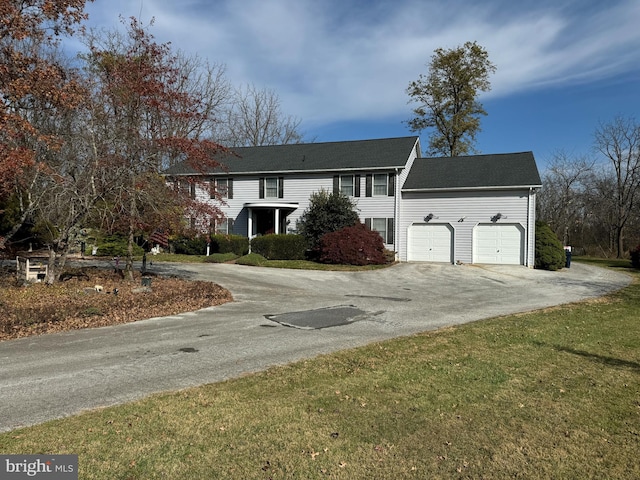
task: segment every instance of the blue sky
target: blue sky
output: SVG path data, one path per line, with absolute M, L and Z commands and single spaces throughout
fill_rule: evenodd
M 492 90 L 480 98 L 488 114 L 483 120 L 476 147 L 483 153 L 533 151 L 542 170 L 554 153 L 561 150 L 575 156 L 591 154 L 593 132 L 600 122 L 608 123 L 617 115 L 635 117 L 640 110 L 640 2 L 636 0 L 536 0 L 438 0 L 97 0 L 87 6 L 90 27 L 122 28 L 119 17 L 137 16 L 144 24 L 155 19 L 150 31 L 159 43 L 170 42 L 174 48 L 226 66 L 226 76 L 235 87 L 249 83 L 278 92 L 284 113 L 302 119 L 301 130 L 314 141 L 348 140 L 413 135 L 403 122 L 412 116 L 405 88 L 426 69 L 435 48 L 453 48 L 473 40 L 486 48 L 498 71 L 491 77 Z M 428 132 L 422 132 L 423 147 L 427 145 Z

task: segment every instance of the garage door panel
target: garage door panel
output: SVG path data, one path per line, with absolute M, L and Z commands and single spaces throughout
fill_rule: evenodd
M 519 265 L 523 264 L 524 252 L 524 231 L 521 225 L 515 224 L 480 224 L 474 230 L 474 263 L 505 264 L 512 264 Z
M 453 231 L 449 225 L 428 224 L 418 224 L 409 226 L 408 233 L 408 261 L 452 262 L 453 237 Z

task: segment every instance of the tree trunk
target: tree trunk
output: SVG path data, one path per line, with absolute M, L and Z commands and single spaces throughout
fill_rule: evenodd
M 57 254 L 56 253 L 55 244 L 49 248 L 48 262 L 46 282 L 48 285 L 54 284 L 57 276 L 56 261 Z
M 129 222 L 129 230 L 127 252 L 126 267 L 125 267 L 129 280 L 132 281 L 134 280 L 133 273 L 133 250 L 134 240 L 136 212 L 137 205 L 135 199 L 135 189 L 131 193 L 132 195 L 130 203 Z
M 624 226 L 619 226 L 621 227 L 618 227 L 616 232 L 617 240 L 617 258 L 619 259 L 623 258 L 624 250 Z

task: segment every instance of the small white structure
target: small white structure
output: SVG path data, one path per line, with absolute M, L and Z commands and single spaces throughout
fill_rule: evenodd
M 18 279 L 24 279 L 31 282 L 41 282 L 46 278 L 48 271 L 48 266 L 43 264 L 41 261 L 35 262 L 31 261 L 27 258 L 16 256 L 17 272 Z

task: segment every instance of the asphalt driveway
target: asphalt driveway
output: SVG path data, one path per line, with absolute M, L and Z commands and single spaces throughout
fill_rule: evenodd
M 626 275 L 577 263 L 559 272 L 545 272 L 513 266 L 484 266 L 404 263 L 384 270 L 361 272 L 329 272 L 286 270 L 210 264 L 164 264 L 152 266 L 156 271 L 216 282 L 232 291 L 235 301 L 221 306 L 169 317 L 156 318 L 129 324 L 0 342 L 0 432 L 78 413 L 83 410 L 135 400 L 156 392 L 179 389 L 223 380 L 272 366 L 381 340 L 512 313 L 527 311 L 599 296 L 627 285 L 630 280 Z

